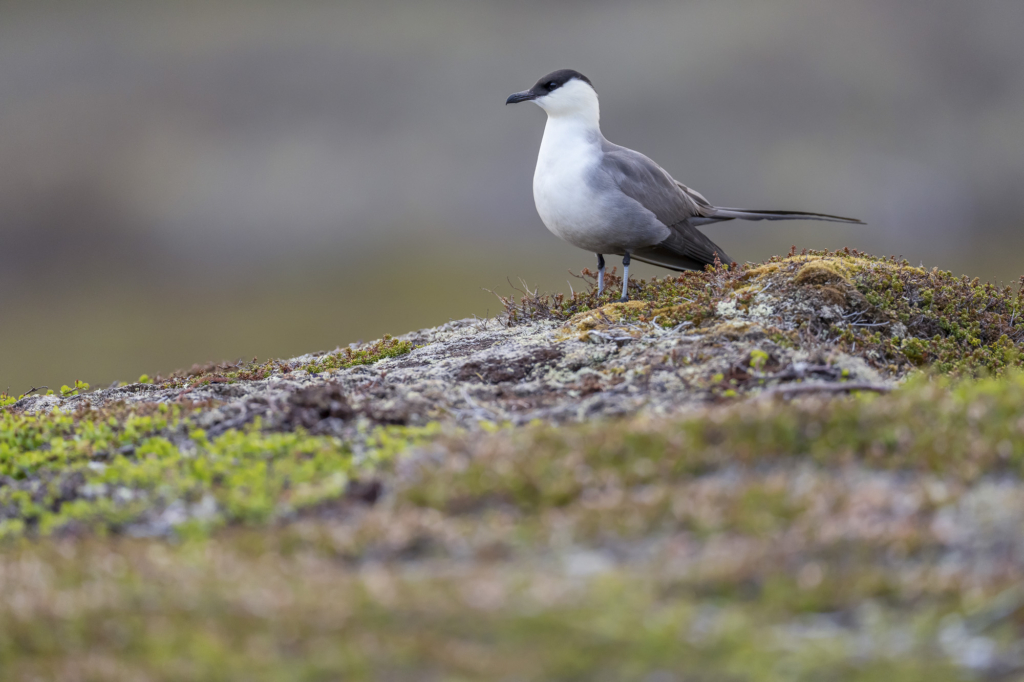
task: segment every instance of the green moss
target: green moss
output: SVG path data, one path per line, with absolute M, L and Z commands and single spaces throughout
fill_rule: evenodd
M 1024 477 L 1024 430 L 1019 416 L 1024 410 L 1024 373 L 1014 372 L 1004 377 L 956 382 L 947 378 L 917 377 L 887 396 L 865 395 L 838 401 L 813 401 L 799 404 L 755 402 L 715 408 L 677 420 L 611 422 L 571 427 L 536 427 L 495 437 L 487 444 L 456 442 L 449 445 L 456 453 L 471 447 L 473 456 L 454 457 L 430 470 L 402 493 L 413 504 L 445 510 L 477 508 L 499 501 L 530 513 L 577 504 L 594 480 L 624 488 L 681 480 L 725 466 L 806 459 L 829 467 L 859 462 L 871 467 L 932 473 L 968 482 L 998 472 Z M 653 530 L 646 524 L 639 533 Z
M 386 334 L 383 338 L 372 344 L 356 348 L 345 348 L 334 353 L 324 355 L 301 368 L 311 373 L 328 371 L 362 365 L 372 364 L 382 359 L 400 356 L 413 351 L 413 345 L 407 341 L 401 341 Z
M 756 371 L 761 371 L 769 360 L 769 354 L 764 351 L 757 349 L 751 350 L 749 366 Z
M 171 526 L 191 521 L 210 528 L 225 524 L 265 523 L 286 518 L 303 509 L 341 498 L 351 477 L 372 474 L 402 450 L 437 433 L 439 426 L 379 428 L 367 436 L 357 464 L 349 445 L 336 438 L 296 433 L 264 433 L 257 422 L 245 430 L 230 430 L 213 441 L 191 423 L 199 409 L 160 405 L 146 414 L 89 410 L 74 414 L 59 413 L 27 414 L 0 413 L 0 474 L 9 480 L 0 490 L 0 534 L 9 536 L 24 532 L 42 535 L 78 527 L 95 531 L 118 531 L 134 524 L 150 523 L 163 513 Z
M 67 413 L 59 411 L 29 414 L 0 409 L 0 537 L 85 531 L 103 533 L 143 527 L 148 532 L 169 532 L 177 528 L 193 534 L 228 524 L 265 524 L 292 517 L 302 510 L 340 499 L 352 478 L 376 475 L 400 452 L 439 433 L 440 426 L 379 428 L 357 435 L 358 443 L 304 433 L 267 433 L 258 422 L 243 430 L 232 429 L 211 440 L 195 423 L 204 408 L 200 405 L 141 403 Z M 281 362 L 253 363 L 237 366 L 205 365 L 158 382 L 164 387 L 260 380 L 273 373 L 295 369 Z M 325 356 L 306 369 L 318 371 L 369 363 L 410 352 L 412 344 L 387 337 L 370 345 Z M 89 385 L 80 381 L 60 391 L 65 398 L 87 390 Z M 0 408 L 14 405 L 18 399 L 4 394 Z
M 553 570 L 438 572 L 422 575 L 374 568 L 358 574 L 336 569 L 328 553 L 305 550 L 286 552 L 265 539 L 249 536 L 227 543 L 165 548 L 148 543 L 92 544 L 23 551 L 0 559 L 6 587 L 19 598 L 0 602 L 0 661 L 7 679 L 160 680 L 202 679 L 275 680 L 474 680 L 519 679 L 598 680 L 693 679 L 761 682 L 888 679 L 941 681 L 962 679 L 962 673 L 936 653 L 940 619 L 951 611 L 917 607 L 900 612 L 878 607 L 866 614 L 868 623 L 856 631 L 812 620 L 786 619 L 760 603 L 691 594 L 660 572 L 613 570 L 594 577 L 570 577 Z M 790 591 L 783 581 L 770 589 L 780 597 Z M 901 645 L 896 656 L 888 643 L 897 637 Z
M 801 285 L 823 285 L 833 283 L 847 282 L 847 276 L 836 263 L 822 260 L 813 260 L 802 266 L 793 279 L 794 284 Z
M 223 383 L 231 384 L 243 381 L 260 381 L 274 375 L 284 374 L 299 369 L 315 373 L 374 363 L 382 359 L 400 356 L 413 351 L 412 343 L 385 335 L 382 339 L 359 347 L 351 347 L 323 355 L 304 365 L 292 364 L 279 360 L 260 362 L 255 359 L 251 362 L 234 365 L 213 363 L 196 364 L 190 370 L 174 372 L 170 377 L 142 375 L 137 382 L 155 384 L 162 388 L 181 388 Z

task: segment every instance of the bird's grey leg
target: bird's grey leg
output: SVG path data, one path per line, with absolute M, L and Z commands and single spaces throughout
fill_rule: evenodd
M 625 302 L 628 301 L 628 289 L 629 273 L 630 255 L 628 251 L 625 251 L 623 258 L 623 266 L 624 270 L 623 275 L 623 284 L 621 302 Z
M 598 261 L 598 296 L 603 295 L 604 285 L 605 262 L 602 254 L 596 254 Z

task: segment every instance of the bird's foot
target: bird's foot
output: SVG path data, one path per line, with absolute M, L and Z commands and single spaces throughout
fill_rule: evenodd
M 629 300 L 628 296 L 624 296 L 620 298 L 619 297 L 618 302 L 623 303 L 628 302 Z

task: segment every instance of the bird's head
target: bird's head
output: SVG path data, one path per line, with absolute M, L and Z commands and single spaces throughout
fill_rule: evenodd
M 589 118 L 597 118 L 599 109 L 597 94 L 588 78 L 579 72 L 569 69 L 563 69 L 551 73 L 543 77 L 530 89 L 512 94 L 506 99 L 506 104 L 528 101 L 532 101 L 543 109 L 551 117 L 582 115 Z

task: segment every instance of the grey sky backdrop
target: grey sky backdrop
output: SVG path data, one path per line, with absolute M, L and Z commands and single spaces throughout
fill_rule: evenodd
M 758 261 L 790 247 L 853 247 L 1008 283 L 1024 273 L 1024 39 L 1024 4 L 1018 0 L 899 2 L 876 0 L 718 0 L 714 2 L 484 2 L 375 0 L 371 2 L 0 2 L 0 390 L 83 380 L 107 383 L 214 359 L 295 354 L 497 309 L 488 288 L 508 292 L 507 277 L 566 291 L 567 268 L 592 267 L 591 257 L 560 242 L 543 228 L 532 205 L 531 178 L 545 116 L 533 105 L 503 106 L 505 97 L 555 68 L 574 67 L 591 77 L 601 97 L 603 129 L 609 139 L 644 152 L 715 203 L 753 208 L 823 211 L 862 218 L 867 228 L 805 223 L 722 225 L 706 229 L 733 257 Z

